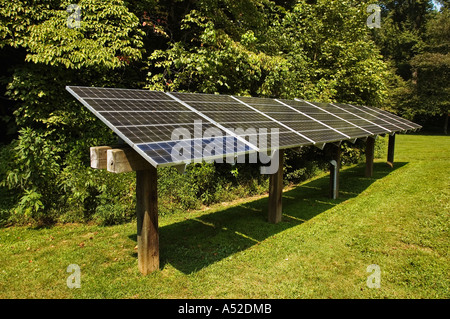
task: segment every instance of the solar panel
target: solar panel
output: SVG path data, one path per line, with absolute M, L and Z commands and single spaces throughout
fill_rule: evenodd
M 242 154 L 257 150 L 256 146 L 252 145 L 227 131 L 222 129 L 210 121 L 203 115 L 189 108 L 175 100 L 164 92 L 140 90 L 80 87 L 67 87 L 67 90 L 81 102 L 128 144 L 155 166 L 172 165 L 202 160 L 209 160 L 222 158 L 227 154 Z
M 294 100 L 247 97 L 224 95 L 184 93 L 175 92 L 167 93 L 157 91 L 69 86 L 65 88 L 136 151 L 154 166 L 167 166 L 206 160 L 220 160 L 226 157 L 249 153 L 311 145 L 316 145 L 377 135 L 419 129 L 419 125 L 382 110 L 369 107 L 346 104 L 310 102 L 298 99 Z
M 361 108 L 366 111 L 366 112 L 375 116 L 381 119 L 385 122 L 391 123 L 393 125 L 398 128 L 403 128 L 404 130 L 415 129 L 421 128 L 421 126 L 412 122 L 385 111 L 380 109 L 373 108 L 365 106 L 359 106 L 359 108 Z
M 303 139 L 296 142 L 297 145 L 319 144 L 347 139 L 351 139 L 348 135 L 322 121 L 316 118 L 322 115 L 329 119 L 329 114 L 317 108 L 298 101 L 278 99 L 268 99 L 249 97 L 238 97 L 238 99 L 261 112 L 263 112 L 270 117 L 288 127 L 290 131 L 297 133 Z M 290 138 L 288 144 L 294 142 Z
M 369 126 L 376 126 L 382 130 L 385 130 L 385 133 L 388 133 L 392 131 L 399 130 L 403 130 L 403 128 L 397 126 L 393 123 L 383 120 L 382 118 L 372 114 L 361 108 L 356 107 L 352 105 L 346 104 L 335 104 L 335 106 L 339 107 L 345 110 L 351 114 L 353 114 L 357 117 L 369 123 Z M 367 125 L 366 123 L 362 125 Z
M 304 101 L 314 107 L 322 111 L 327 114 L 320 113 L 313 116 L 317 119 L 328 125 L 353 138 L 365 137 L 368 134 L 373 134 L 368 130 L 362 126 L 360 126 L 355 123 L 350 121 L 352 118 L 357 120 L 358 118 L 347 113 L 341 114 L 338 112 L 336 112 L 336 108 L 329 104 L 323 103 L 313 103 Z
M 330 105 L 335 108 L 335 114 L 345 119 L 356 126 L 361 128 L 369 132 L 373 135 L 389 133 L 393 131 L 380 124 L 377 118 L 372 116 L 369 114 L 364 112 L 357 108 L 344 104 L 335 104 L 331 103 Z
M 197 94 L 183 93 L 172 93 L 175 97 L 179 98 L 197 110 L 210 118 L 214 121 L 219 123 L 225 127 L 236 128 L 240 127 L 244 129 L 251 128 L 276 128 L 282 131 L 289 130 L 270 119 L 265 115 L 249 108 L 245 105 L 236 100 L 230 96 L 219 96 L 213 95 L 209 97 L 210 103 L 216 108 L 212 109 L 207 109 L 203 103 L 201 98 L 196 99 Z M 199 95 L 200 98 L 203 95 Z
M 237 133 L 238 136 L 249 140 L 249 135 L 260 134 L 261 132 L 270 132 L 275 131 L 283 137 L 278 139 L 279 147 L 289 147 L 293 145 L 311 144 L 315 142 L 310 140 L 299 134 L 286 125 L 274 119 L 266 112 L 262 112 L 255 108 L 244 102 L 243 98 L 224 95 L 209 95 L 186 93 L 170 93 L 175 97 L 181 100 L 193 108 L 202 113 L 218 125 L 233 131 L 238 131 L 243 130 L 244 132 Z M 272 140 L 270 135 L 267 139 L 269 144 Z M 262 133 L 261 137 L 267 137 Z

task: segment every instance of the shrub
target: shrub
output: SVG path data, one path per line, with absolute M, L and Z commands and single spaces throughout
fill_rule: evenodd
M 22 219 L 42 219 L 44 210 L 50 212 L 54 208 L 58 198 L 59 190 L 59 173 L 60 167 L 58 162 L 60 149 L 54 144 L 46 138 L 49 132 L 41 132 L 28 128 L 24 128 L 19 132 L 20 136 L 10 147 L 13 151 L 8 162 L 5 162 L 4 173 L 4 177 L 2 184 L 16 193 L 19 199 L 14 209 L 17 218 L 20 220 L 20 216 L 25 217 Z M 47 213 L 46 218 L 51 217 Z M 14 166 L 10 165 L 14 162 Z

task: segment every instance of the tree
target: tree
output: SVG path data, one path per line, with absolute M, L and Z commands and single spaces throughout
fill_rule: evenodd
M 169 40 L 167 48 L 154 51 L 150 57 L 150 75 L 148 79 L 148 87 L 155 89 L 195 91 L 210 93 L 256 94 L 261 84 L 261 76 L 265 69 L 273 69 L 275 62 L 267 55 L 255 48 L 256 43 L 263 32 L 268 26 L 270 8 L 277 10 L 271 1 L 247 1 L 241 0 L 237 1 L 227 0 L 222 1 L 208 0 L 195 2 L 189 2 L 190 11 L 178 16 L 179 25 L 172 23 L 177 32 L 168 28 L 168 33 L 178 35 Z
M 180 30 L 185 35 L 180 37 L 184 41 L 171 41 L 167 50 L 157 50 L 151 56 L 152 69 L 148 82 L 148 87 L 169 90 L 182 90 L 282 97 L 298 97 L 326 101 L 333 100 L 380 105 L 386 93 L 385 81 L 388 77 L 388 70 L 380 54 L 370 36 L 369 30 L 366 25 L 367 14 L 366 9 L 367 3 L 359 1 L 299 1 L 294 5 L 280 6 L 268 1 L 205 1 L 193 6 L 191 11 L 183 17 Z
M 432 3 L 428 0 L 401 1 L 391 0 L 383 0 L 379 2 L 382 9 L 382 27 L 374 33 L 375 40 L 380 47 L 382 55 L 387 59 L 391 60 L 399 75 L 405 80 L 411 79 L 412 75 L 411 70 L 410 59 L 419 52 L 425 30 L 426 23 L 429 15 L 432 11 Z
M 448 128 L 448 119 L 450 111 L 450 13 L 450 9 L 445 8 L 442 12 L 436 13 L 434 17 L 427 22 L 426 31 L 426 39 L 423 51 L 411 59 L 411 63 L 414 76 L 412 80 L 413 88 L 413 93 L 417 102 L 413 107 L 417 108 L 418 112 L 430 115 L 439 115 L 445 117 L 444 126 L 444 133 L 447 134 Z
M 291 97 L 301 97 L 312 100 L 350 102 L 374 105 L 380 105 L 386 94 L 385 82 L 389 76 L 387 67 L 370 35 L 370 29 L 366 26 L 368 1 L 322 1 L 318 0 L 313 4 L 300 0 L 293 9 L 285 15 L 279 26 L 271 29 L 271 35 L 276 47 L 290 63 L 292 76 L 288 79 L 290 83 L 288 91 Z
M 124 2 L 119 0 L 110 1 L 82 0 L 77 3 L 81 14 L 81 24 L 77 26 L 69 25 L 68 19 L 71 14 L 67 9 L 72 1 L 37 1 L 16 0 L 0 2 L 0 49 L 9 63 L 10 69 L 3 69 L 2 79 L 7 85 L 2 90 L 10 101 L 14 101 L 6 113 L 15 118 L 17 138 L 8 145 L 2 155 L 1 184 L 15 191 L 17 201 L 16 212 L 35 217 L 44 211 L 49 215 L 67 208 L 74 196 L 78 196 L 78 206 L 83 206 L 82 200 L 103 192 L 101 183 L 94 188 L 87 182 L 82 182 L 79 174 L 89 159 L 86 150 L 89 146 L 105 141 L 113 141 L 113 135 L 87 110 L 81 106 L 64 90 L 66 85 L 130 86 L 137 77 L 133 63 L 142 59 L 143 33 L 139 26 L 139 19 L 129 11 Z
M 433 1 L 422 0 L 418 1 L 397 1 L 385 0 L 381 2 L 383 16 L 381 29 L 374 31 L 374 38 L 387 62 L 391 64 L 396 74 L 392 79 L 390 86 L 391 88 L 387 104 L 390 109 L 405 117 L 419 121 L 435 116 L 445 116 L 447 122 L 449 93 L 448 88 L 448 41 L 449 37 L 448 28 L 448 1 L 438 1 L 442 7 L 440 13 L 433 9 Z

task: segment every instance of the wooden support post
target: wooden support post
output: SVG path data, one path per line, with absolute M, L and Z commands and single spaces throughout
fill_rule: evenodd
M 337 199 L 339 196 L 339 173 L 341 165 L 341 150 L 340 146 L 339 146 L 332 144 L 330 145 L 331 149 L 331 155 L 332 163 L 330 167 L 330 197 L 333 199 Z
M 138 170 L 136 173 L 136 195 L 137 203 L 136 207 L 137 213 L 137 231 L 138 253 L 138 267 L 141 273 L 145 275 L 159 269 L 159 243 L 158 220 L 157 189 L 157 170 L 153 166 L 145 170 Z
M 393 167 L 394 161 L 395 142 L 395 134 L 393 135 L 389 135 L 388 149 L 387 160 L 387 164 L 392 167 Z
M 374 154 L 375 138 L 369 136 L 366 142 L 366 150 L 365 154 L 366 158 L 365 177 L 372 177 L 373 175 L 373 170 Z
M 277 223 L 281 221 L 282 217 L 282 201 L 283 179 L 283 166 L 284 154 L 283 150 L 277 150 L 278 154 L 274 154 L 274 156 L 278 156 L 278 169 L 276 173 L 269 175 L 269 193 L 268 216 L 268 221 L 271 223 Z
M 136 171 L 136 201 L 138 255 L 138 267 L 141 273 L 145 275 L 155 270 L 159 269 L 159 244 L 158 221 L 157 186 L 157 170 L 130 147 L 126 146 L 121 146 L 117 148 L 110 146 L 90 147 L 91 161 L 91 167 L 98 169 L 106 169 L 110 172 L 115 173 L 122 173 Z

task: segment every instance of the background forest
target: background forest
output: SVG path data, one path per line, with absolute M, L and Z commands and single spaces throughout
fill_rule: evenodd
M 291 98 L 297 97 L 315 101 L 353 103 L 380 107 L 421 124 L 428 131 L 447 134 L 449 106 L 450 30 L 450 1 L 398 1 L 386 0 L 377 2 L 381 9 L 381 28 L 367 27 L 368 7 L 374 1 L 298 0 L 115 0 L 111 1 L 81 0 L 76 3 L 80 11 L 80 25 L 74 27 L 72 18 L 75 11 L 66 10 L 74 1 L 48 0 L 10 0 L 0 2 L 0 212 L 0 225 L 29 223 L 82 222 L 113 224 L 129 221 L 135 216 L 134 173 L 117 175 L 89 168 L 89 147 L 114 143 L 117 137 L 64 89 L 66 85 L 98 86 Z M 255 165 L 197 164 L 188 166 L 186 174 L 180 175 L 171 168 L 159 169 L 159 202 L 161 215 L 266 192 L 268 182 Z M 286 183 L 295 183 L 311 177 L 328 166 L 325 152 L 314 147 L 288 152 L 284 169 Z M 363 154 L 363 145 L 342 143 L 344 164 L 357 162 Z

